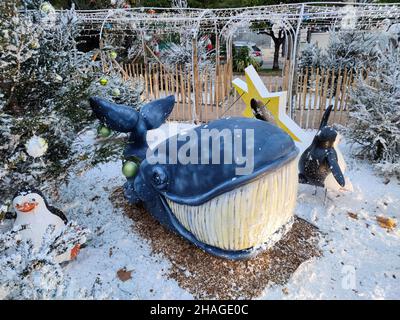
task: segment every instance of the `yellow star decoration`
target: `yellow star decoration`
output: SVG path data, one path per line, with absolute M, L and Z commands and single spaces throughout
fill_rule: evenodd
M 234 79 L 232 83 L 235 88 L 241 96 L 246 106 L 242 116 L 249 117 L 254 117 L 250 104 L 252 99 L 254 99 L 263 103 L 271 113 L 277 125 L 285 131 L 296 141 L 304 141 L 304 132 L 286 113 L 286 91 L 273 93 L 268 91 L 252 64 L 245 69 L 246 82 L 238 78 Z

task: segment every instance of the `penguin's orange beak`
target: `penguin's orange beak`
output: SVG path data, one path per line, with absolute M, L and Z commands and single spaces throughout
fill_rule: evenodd
M 16 206 L 15 206 L 17 210 L 22 212 L 26 213 L 30 212 L 35 209 L 38 204 L 39 203 L 33 202 L 26 202 L 21 205 L 16 204 Z

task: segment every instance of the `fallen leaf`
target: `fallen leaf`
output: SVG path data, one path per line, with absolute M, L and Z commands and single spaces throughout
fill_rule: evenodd
M 376 219 L 378 223 L 382 228 L 386 228 L 386 229 L 390 230 L 394 229 L 397 225 L 395 220 L 389 217 L 390 218 L 380 216 L 376 216 Z
M 286 287 L 282 289 L 282 292 L 286 295 L 290 294 L 289 293 L 289 291 Z
M 117 275 L 120 280 L 124 282 L 132 278 L 131 274 L 132 272 L 132 270 L 128 271 L 124 268 L 121 269 L 117 271 Z
M 350 218 L 358 220 L 358 215 L 355 213 L 348 211 L 347 213 Z

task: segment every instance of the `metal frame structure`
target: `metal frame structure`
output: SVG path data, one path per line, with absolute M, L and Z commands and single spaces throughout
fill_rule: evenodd
M 87 30 L 98 30 L 101 38 L 105 27 L 116 32 L 134 31 L 142 35 L 149 33 L 161 34 L 190 32 L 195 45 L 200 34 L 213 33 L 218 40 L 231 44 L 233 35 L 239 27 L 247 26 L 255 22 L 268 22 L 272 24 L 278 21 L 284 30 L 287 41 L 289 38 L 292 44 L 289 54 L 290 60 L 290 67 L 288 85 L 289 110 L 292 115 L 292 92 L 297 60 L 300 34 L 302 28 L 307 27 L 327 29 L 328 28 L 341 29 L 341 22 L 348 17 L 355 20 L 355 29 L 362 31 L 380 29 L 383 19 L 392 23 L 400 23 L 400 3 L 388 4 L 364 3 L 322 2 L 299 3 L 297 4 L 285 4 L 265 6 L 219 9 L 171 8 L 141 8 L 76 11 L 81 19 L 83 28 Z M 227 49 L 227 55 L 232 55 L 231 51 Z M 219 47 L 216 47 L 217 55 L 219 55 Z M 191 60 L 195 61 L 194 53 Z M 196 70 L 193 64 L 192 70 Z M 195 81 L 195 74 L 192 79 Z

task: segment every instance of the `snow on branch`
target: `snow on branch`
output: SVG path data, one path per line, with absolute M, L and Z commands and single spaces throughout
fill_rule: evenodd
M 70 279 L 64 276 L 62 267 L 57 261 L 56 257 L 69 250 L 75 245 L 83 242 L 89 234 L 89 230 L 85 228 L 80 228 L 75 222 L 71 221 L 59 232 L 55 232 L 53 227 L 48 229 L 39 248 L 34 248 L 31 241 L 22 240 L 20 232 L 24 230 L 27 226 L 21 226 L 17 227 L 12 230 L 0 235 L 0 297 L 8 299 L 41 299 L 60 298 L 67 294 L 67 290 Z

